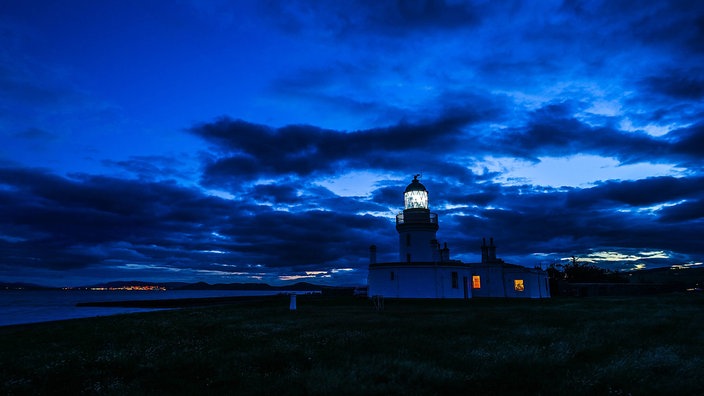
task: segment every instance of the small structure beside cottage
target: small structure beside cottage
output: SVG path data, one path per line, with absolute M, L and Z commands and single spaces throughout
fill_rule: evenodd
M 378 263 L 376 259 L 377 251 L 375 245 L 370 246 L 370 259 L 368 281 L 368 296 L 372 297 L 376 296 L 388 298 L 442 298 L 465 299 L 476 297 L 522 298 L 550 298 L 550 293 L 547 273 L 543 270 L 506 263 L 497 257 L 493 238 L 481 242 L 481 263 L 465 263 L 450 258 L 450 251 L 446 243 L 441 246 L 436 236 L 439 226 L 438 215 L 429 210 L 428 192 L 416 175 L 404 192 L 404 210 L 396 216 L 396 227 L 399 237 L 399 261 Z

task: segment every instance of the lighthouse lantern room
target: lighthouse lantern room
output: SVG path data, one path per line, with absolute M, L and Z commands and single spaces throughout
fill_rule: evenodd
M 413 181 L 407 187 L 404 193 L 405 209 L 429 209 L 428 204 L 428 193 L 425 187 L 419 182 L 418 177 L 421 175 L 415 175 Z
M 428 193 L 425 187 L 418 179 L 419 175 L 415 175 L 412 181 L 404 191 L 404 211 L 396 216 L 396 226 L 399 236 L 399 256 L 401 262 L 430 262 L 434 260 L 434 255 L 437 250 L 436 232 L 439 227 L 436 213 L 430 213 L 428 202 Z

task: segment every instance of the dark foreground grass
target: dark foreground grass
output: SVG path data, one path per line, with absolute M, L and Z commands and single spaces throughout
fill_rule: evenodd
M 352 394 L 456 394 L 633 395 L 658 394 L 704 395 L 704 294 L 617 298 L 555 299 L 544 301 L 489 300 L 453 301 L 387 301 L 384 312 L 376 312 L 368 300 L 299 296 L 298 311 L 289 313 L 287 299 L 223 306 L 116 316 L 0 328 L 0 394 Z

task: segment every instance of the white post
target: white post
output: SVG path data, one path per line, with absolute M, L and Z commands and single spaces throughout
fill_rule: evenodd
M 295 311 L 297 309 L 296 304 L 296 294 L 291 294 L 290 297 L 290 309 L 291 311 Z

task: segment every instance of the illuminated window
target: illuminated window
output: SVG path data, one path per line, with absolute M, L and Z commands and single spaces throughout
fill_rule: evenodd
M 458 288 L 458 273 L 456 272 L 452 272 L 451 275 L 452 288 Z
M 475 289 L 480 289 L 481 287 L 481 281 L 480 276 L 476 275 L 475 275 L 473 276 L 472 277 L 472 288 Z
M 390 279 L 392 282 L 395 278 L 395 274 L 392 270 L 390 273 Z
M 524 284 L 523 280 L 517 279 L 518 280 L 514 280 L 514 290 L 518 292 L 523 292 L 524 290 Z

